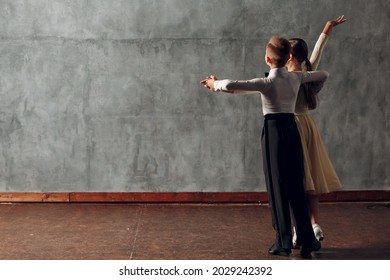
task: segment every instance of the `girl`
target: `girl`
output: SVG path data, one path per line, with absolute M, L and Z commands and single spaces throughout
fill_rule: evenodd
M 311 83 L 302 85 L 299 91 L 295 111 L 295 116 L 301 139 L 304 157 L 304 168 L 305 176 L 304 183 L 310 217 L 316 239 L 321 242 L 325 237 L 322 230 L 318 223 L 319 201 L 320 194 L 337 191 L 342 186 L 329 158 L 315 122 L 309 111 L 315 109 L 317 105 L 317 93 L 322 89 L 322 83 Z M 301 70 L 311 71 L 316 69 L 319 63 L 324 46 L 333 27 L 345 22 L 344 16 L 340 16 L 335 20 L 327 22 L 316 44 L 310 59 L 308 59 L 308 50 L 307 45 L 303 39 L 295 38 L 289 40 L 292 48 L 292 57 L 287 65 L 289 71 L 303 71 Z M 299 248 L 294 226 L 293 231 L 293 248 Z M 304 62 L 304 67 L 301 66 Z

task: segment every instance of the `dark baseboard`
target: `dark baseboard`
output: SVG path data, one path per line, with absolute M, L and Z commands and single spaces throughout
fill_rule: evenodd
M 46 192 L 0 192 L 0 203 L 38 202 L 53 203 L 51 202 L 64 203 L 150 203 L 268 203 L 268 197 L 266 192 Z M 381 191 L 344 191 L 321 195 L 320 202 L 347 202 L 370 201 L 390 201 L 390 191 L 379 190 Z

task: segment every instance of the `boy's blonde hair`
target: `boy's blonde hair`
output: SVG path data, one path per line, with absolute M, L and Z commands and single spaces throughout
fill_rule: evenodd
M 291 47 L 291 46 L 288 40 L 282 37 L 278 36 L 272 36 L 269 41 L 267 45 L 266 50 L 267 55 L 270 59 L 272 64 L 279 68 L 285 66 L 290 57 Z

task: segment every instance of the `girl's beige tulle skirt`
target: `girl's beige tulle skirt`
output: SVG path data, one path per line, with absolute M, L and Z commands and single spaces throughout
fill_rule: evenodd
M 321 194 L 337 191 L 341 188 L 341 183 L 330 160 L 322 140 L 318 129 L 313 118 L 310 113 L 304 113 L 295 115 L 296 122 L 300 133 L 302 144 L 304 158 L 305 178 L 305 191 L 310 193 Z

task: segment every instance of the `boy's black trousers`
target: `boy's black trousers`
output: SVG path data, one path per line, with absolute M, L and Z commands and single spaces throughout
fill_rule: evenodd
M 281 248 L 290 249 L 292 246 L 292 231 L 290 211 L 290 206 L 296 223 L 297 241 L 302 246 L 311 247 L 315 247 L 315 238 L 310 220 L 303 186 L 304 178 L 304 168 L 302 148 L 299 132 L 295 121 L 294 114 L 286 113 L 277 113 L 264 115 L 264 125 L 262 133 L 262 139 L 263 167 L 265 176 L 270 208 L 271 208 L 273 226 L 276 231 L 276 242 Z

